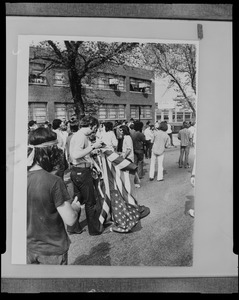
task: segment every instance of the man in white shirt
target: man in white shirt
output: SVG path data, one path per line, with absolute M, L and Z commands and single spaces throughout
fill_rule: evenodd
M 174 146 L 173 142 L 172 129 L 171 125 L 169 122 L 168 124 L 166 120 L 165 122 L 168 126 L 168 130 L 166 131 L 170 138 L 171 146 Z
M 101 211 L 100 203 L 97 203 L 94 183 L 92 175 L 93 157 L 92 159 L 91 155 L 94 149 L 102 148 L 102 142 L 99 140 L 92 144 L 89 139 L 89 137 L 92 133 L 97 131 L 99 124 L 97 119 L 91 116 L 86 116 L 81 119 L 79 124 L 80 128 L 72 137 L 70 142 L 70 146 L 69 150 L 72 163 L 71 175 L 70 176 L 72 181 L 74 185 L 75 190 L 78 190 L 80 197 L 79 202 L 80 200 L 81 205 L 85 204 L 85 210 L 89 233 L 91 235 L 98 235 L 102 233 L 102 229 L 100 225 L 99 219 L 99 215 Z
M 147 158 L 151 158 L 152 142 L 153 136 L 154 136 L 152 128 L 155 126 L 148 124 L 147 123 L 148 127 L 147 127 L 144 132 L 145 138 L 145 156 L 146 160 Z

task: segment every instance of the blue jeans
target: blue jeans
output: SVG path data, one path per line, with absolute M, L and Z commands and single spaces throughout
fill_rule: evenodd
M 87 221 L 89 233 L 91 235 L 97 235 L 102 233 L 101 225 L 99 221 L 99 217 L 101 210 L 101 203 L 97 196 L 97 192 L 94 184 L 94 180 L 91 174 L 91 168 L 81 168 L 73 166 L 71 172 L 70 176 L 74 186 L 74 190 L 80 192 L 80 201 L 81 205 L 85 204 L 86 219 Z

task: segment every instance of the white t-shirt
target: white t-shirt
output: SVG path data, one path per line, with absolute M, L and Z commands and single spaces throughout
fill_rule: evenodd
M 107 148 L 111 148 L 109 149 L 114 150 L 114 148 L 116 148 L 118 144 L 118 140 L 117 140 L 114 132 L 112 131 L 104 131 L 101 136 L 101 141 L 105 143 Z
M 131 150 L 128 156 L 126 157 L 129 158 L 133 163 L 134 161 L 134 154 L 133 143 L 132 139 L 130 135 L 125 135 L 123 141 L 122 150 L 122 154 L 125 154 L 127 149 L 130 149 Z
M 150 140 L 151 141 L 154 135 L 152 129 L 151 131 L 150 127 L 147 127 L 144 132 L 145 138 L 146 140 Z
M 171 125 L 168 123 L 167 124 L 168 128 L 166 132 L 169 134 L 172 133 Z

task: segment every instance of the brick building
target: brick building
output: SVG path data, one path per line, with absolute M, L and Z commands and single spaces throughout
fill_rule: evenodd
M 102 104 L 98 107 L 98 111 L 96 117 L 101 121 L 129 120 L 130 118 L 139 119 L 145 124 L 148 120 L 154 122 L 155 120 L 155 98 L 154 73 L 147 70 L 125 66 L 121 66 L 116 68 L 114 72 L 105 70 L 104 71 L 98 70 L 96 78 L 90 83 L 83 83 L 83 87 L 87 95 L 96 95 L 102 99 Z M 44 61 L 39 60 L 35 61 L 30 60 L 29 65 L 29 79 L 28 120 L 36 120 L 39 124 L 48 121 L 52 122 L 56 118 L 69 120 L 74 111 L 72 97 L 68 81 L 67 71 L 61 68 L 49 69 L 43 72 L 45 65 Z

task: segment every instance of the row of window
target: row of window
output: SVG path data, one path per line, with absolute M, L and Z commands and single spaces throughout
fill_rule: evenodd
M 104 104 L 99 107 L 98 114 L 98 120 L 122 120 L 126 119 L 126 105 L 119 105 L 115 104 L 115 105 Z M 29 120 L 34 120 L 38 123 L 43 123 L 49 119 L 47 112 L 47 103 L 40 103 L 29 103 L 28 110 L 29 108 L 28 114 Z M 152 106 L 144 106 L 130 105 L 130 118 L 139 119 L 139 114 L 141 119 L 152 119 Z M 61 119 L 69 120 L 74 113 L 74 109 L 72 104 L 55 103 L 55 114 L 54 118 Z
M 98 77 L 96 78 L 87 79 L 83 80 L 83 86 L 92 88 L 96 89 L 113 90 L 126 91 L 126 77 L 117 75 L 102 73 L 98 73 Z M 36 63 L 30 63 L 29 76 L 29 83 L 34 84 L 47 85 L 48 83 L 44 64 Z M 130 91 L 145 93 L 151 93 L 151 80 L 146 80 L 134 78 L 130 78 Z M 54 72 L 54 86 L 69 86 L 68 80 L 68 76 L 66 71 L 58 71 L 60 70 Z
M 190 121 L 192 118 L 192 112 L 173 112 L 172 115 L 172 120 L 173 122 L 177 122 Z M 160 113 L 157 117 L 157 118 L 159 121 L 166 120 L 164 121 L 169 121 L 169 113 L 166 109 L 163 113 L 163 117 Z

